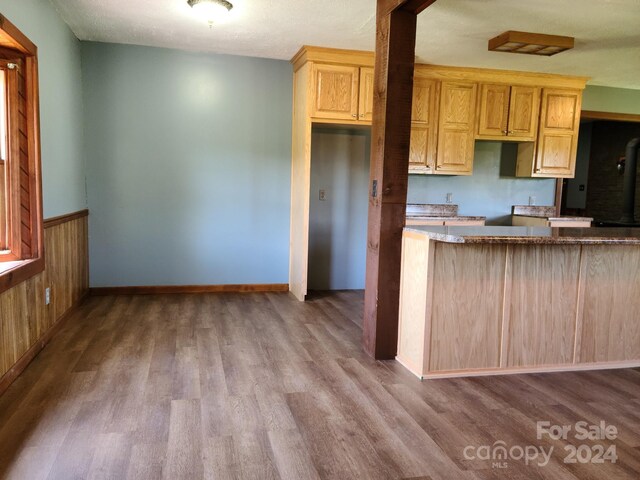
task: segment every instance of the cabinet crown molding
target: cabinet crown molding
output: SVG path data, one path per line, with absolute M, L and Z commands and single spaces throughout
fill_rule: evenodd
M 445 80 L 464 80 L 482 83 L 499 83 L 528 86 L 543 86 L 549 88 L 559 88 L 584 89 L 590 77 L 580 76 L 571 76 L 556 74 L 518 71 L 472 67 L 461 67 L 416 63 L 415 76 Z M 291 60 L 295 72 L 307 62 L 314 62 L 365 67 L 374 67 L 375 61 L 375 52 L 358 50 L 347 50 L 304 45 Z
M 523 86 L 531 86 L 553 88 L 584 89 L 590 77 L 576 76 L 570 76 L 555 74 L 479 68 L 447 66 L 427 64 L 416 64 L 415 76 L 420 76 L 444 80 L 471 80 L 479 83 L 504 84 Z
M 310 46 L 303 46 L 290 61 L 293 65 L 294 71 L 296 71 L 303 65 L 308 62 L 318 62 L 327 64 L 351 65 L 363 67 L 374 67 L 375 61 L 375 56 L 374 52 L 357 50 L 348 50 Z

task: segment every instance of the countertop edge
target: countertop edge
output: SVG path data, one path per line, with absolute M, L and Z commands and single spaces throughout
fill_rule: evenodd
M 567 216 L 547 216 L 533 215 L 513 214 L 512 217 L 519 217 L 541 219 L 558 222 L 564 221 L 568 222 L 575 221 L 585 221 L 593 222 L 595 218 L 589 217 Z
M 518 244 L 541 245 L 640 245 L 640 237 L 591 237 L 587 236 L 583 237 L 561 236 L 543 236 L 533 234 L 529 236 L 495 236 L 471 235 L 467 236 L 455 233 L 446 233 L 427 230 L 423 228 L 416 228 L 408 225 L 404 230 L 423 235 L 434 241 L 439 241 L 444 243 L 463 244 Z

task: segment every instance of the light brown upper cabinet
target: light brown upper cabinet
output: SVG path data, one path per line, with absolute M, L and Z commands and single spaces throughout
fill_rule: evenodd
M 509 113 L 508 129 L 507 136 L 519 140 L 535 140 L 536 133 L 538 125 L 538 119 L 540 103 L 540 88 L 536 87 L 520 86 L 512 86 L 510 94 Z
M 371 122 L 373 117 L 374 79 L 374 69 L 367 67 L 360 68 L 359 97 L 358 120 L 365 121 Z
M 435 174 L 472 175 L 474 152 L 477 93 L 477 84 L 470 82 L 457 82 L 441 81 L 438 132 L 438 142 L 435 169 Z
M 542 91 L 542 97 L 539 129 L 536 148 L 534 152 L 525 146 L 519 147 L 517 171 L 517 176 L 549 177 L 558 178 L 574 176 L 581 105 L 582 90 L 545 88 Z
M 495 140 L 518 140 L 517 174 L 521 176 L 565 176 L 567 170 L 556 166 L 569 163 L 572 175 L 575 155 L 574 142 L 578 131 L 569 129 L 567 118 L 579 115 L 579 97 L 587 78 L 498 70 L 417 64 L 414 75 L 414 92 L 410 138 L 409 173 L 452 175 L 470 175 L 473 169 L 474 143 L 479 131 L 481 102 L 490 112 L 483 111 L 484 127 L 499 132 Z M 292 58 L 293 82 L 292 162 L 289 282 L 291 292 L 299 299 L 304 299 L 307 292 L 307 275 L 309 248 L 309 212 L 312 133 L 314 124 L 359 126 L 366 127 L 372 124 L 374 63 L 374 52 L 305 46 Z M 543 119 L 538 122 L 540 90 L 544 89 Z M 501 131 L 505 129 L 514 133 L 505 137 Z M 573 95 L 573 102 L 566 98 L 567 92 Z M 559 111 L 563 110 L 568 105 L 570 113 Z M 540 166 L 533 166 L 536 158 Z
M 345 120 L 352 120 L 357 119 L 358 109 L 359 77 L 361 71 L 358 67 L 335 65 L 329 65 L 313 64 L 313 75 L 315 83 L 315 98 L 313 104 L 312 116 L 319 118 L 325 118 Z
M 437 148 L 437 125 L 439 90 L 439 82 L 433 79 L 414 77 L 412 112 L 412 117 L 409 164 L 409 173 L 434 173 Z
M 535 141 L 538 122 L 540 95 L 540 88 L 529 86 L 514 86 L 503 84 L 482 84 L 480 88 L 480 106 L 477 139 L 491 139 L 521 141 Z
M 372 121 L 373 103 L 373 68 L 352 66 L 321 64 L 313 64 L 314 96 L 311 116 L 320 119 L 329 119 L 343 121 Z

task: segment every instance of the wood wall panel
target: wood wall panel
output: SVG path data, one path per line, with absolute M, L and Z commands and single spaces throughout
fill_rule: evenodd
M 640 248 L 636 245 L 619 245 L 453 244 L 430 240 L 423 234 L 405 229 L 403 236 L 399 346 L 397 360 L 420 378 L 437 378 L 533 372 L 543 372 L 640 367 L 640 295 Z
M 580 259 L 580 246 L 553 246 L 513 245 L 513 254 L 511 294 L 510 323 L 507 338 L 507 367 L 573 363 L 576 309 L 577 302 Z
M 636 246 L 610 246 L 583 246 L 583 253 L 586 257 L 585 287 L 581 337 L 578 361 L 582 363 L 636 360 L 640 358 L 640 249 Z
M 435 242 L 434 281 L 430 367 L 431 371 L 495 368 L 499 367 L 502 307 L 502 297 L 504 293 L 505 263 L 506 247 L 489 245 L 460 245 Z
M 307 293 L 308 247 L 310 188 L 311 129 L 310 108 L 305 99 L 313 98 L 312 83 L 310 79 L 311 71 L 311 65 L 307 64 L 295 72 L 293 90 L 293 113 L 291 195 L 290 253 L 289 276 L 289 289 L 300 300 L 304 300 Z
M 430 311 L 432 303 L 433 283 L 433 247 L 435 242 L 431 242 L 423 235 L 405 232 L 403 236 L 402 256 L 404 265 L 405 257 L 411 259 L 412 268 L 402 268 L 400 290 L 399 331 L 406 330 L 411 331 L 413 335 L 407 335 L 399 338 L 397 355 L 396 359 L 412 371 L 423 373 L 429 371 L 428 358 L 428 349 L 430 333 L 429 328 L 431 317 Z
M 88 226 L 87 217 L 83 216 L 45 229 L 45 245 L 46 267 L 44 271 L 0 295 L 0 387 L 6 383 L 3 377 L 42 338 L 67 311 L 77 304 L 88 291 Z M 51 287 L 51 305 L 44 305 L 46 287 Z

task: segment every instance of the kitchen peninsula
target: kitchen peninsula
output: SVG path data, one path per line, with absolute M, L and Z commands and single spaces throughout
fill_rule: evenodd
M 587 78 L 555 74 L 436 65 L 416 64 L 414 68 L 409 149 L 408 174 L 416 176 L 471 176 L 474 171 L 476 142 L 505 142 L 513 144 L 515 153 L 513 175 L 520 178 L 569 178 L 574 177 L 582 96 Z M 332 49 L 305 45 L 292 59 L 294 75 L 290 236 L 289 289 L 300 301 L 306 298 L 308 284 L 310 208 L 313 137 L 313 126 L 365 129 L 372 125 L 374 98 L 374 52 Z M 447 222 L 484 222 L 483 218 L 451 219 Z M 423 225 L 435 219 L 421 219 Z
M 640 229 L 512 227 L 431 227 L 406 227 L 403 234 L 399 337 L 397 360 L 419 377 L 426 378 L 511 373 L 595 369 L 640 366 Z

